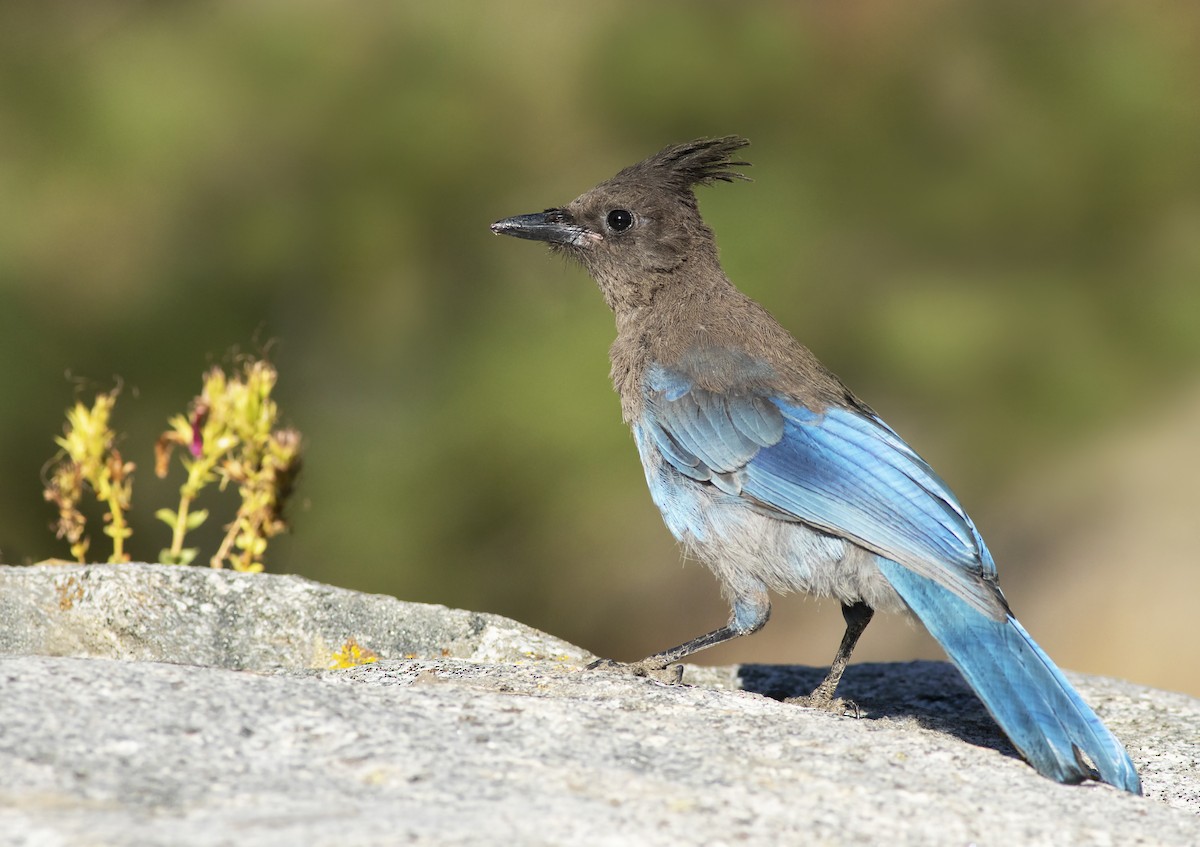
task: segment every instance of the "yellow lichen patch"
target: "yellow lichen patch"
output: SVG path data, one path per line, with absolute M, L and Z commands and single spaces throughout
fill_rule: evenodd
M 371 650 L 360 645 L 354 637 L 348 637 L 340 649 L 332 655 L 329 666 L 332 669 L 343 669 L 375 662 L 379 659 L 378 654 Z

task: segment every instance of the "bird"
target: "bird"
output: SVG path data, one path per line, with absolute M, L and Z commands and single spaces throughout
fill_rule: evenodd
M 727 624 L 684 643 L 622 667 L 638 675 L 680 678 L 668 669 L 695 652 L 762 629 L 770 615 L 770 593 L 803 592 L 840 601 L 846 628 L 826 677 L 808 697 L 794 698 L 805 706 L 839 710 L 835 692 L 855 646 L 876 610 L 910 612 L 934 637 L 1017 750 L 1037 772 L 1060 783 L 1075 784 L 1092 779 L 1140 795 L 1140 777 L 1126 750 L 1014 616 L 998 582 L 996 564 L 975 525 L 949 487 L 903 439 L 761 306 L 734 286 L 720 264 L 715 235 L 700 215 L 695 187 L 748 179 L 737 156 L 750 141 L 734 134 L 671 145 L 605 180 L 566 205 L 495 221 L 493 233 L 542 242 L 580 264 L 592 277 L 615 318 L 616 336 L 610 348 L 611 377 L 641 460 L 650 493 L 668 528 L 689 555 L 711 568 L 731 609 Z

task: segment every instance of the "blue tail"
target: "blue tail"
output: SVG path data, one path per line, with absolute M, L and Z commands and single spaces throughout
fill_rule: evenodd
M 1135 794 L 1141 794 L 1140 779 L 1126 751 L 1014 617 L 993 621 L 944 587 L 892 561 L 880 559 L 881 569 L 897 592 L 944 649 L 1012 743 L 1040 774 L 1063 783 L 1077 783 L 1094 776 L 1079 754 L 1084 754 L 1096 767 L 1102 781 Z

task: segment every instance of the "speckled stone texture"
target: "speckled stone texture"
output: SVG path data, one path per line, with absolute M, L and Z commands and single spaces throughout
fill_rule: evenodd
M 1040 777 L 1017 758 L 951 666 L 934 662 L 854 665 L 839 692 L 859 704 L 859 718 L 806 710 L 778 700 L 812 687 L 824 669 L 757 666 L 689 669 L 682 686 L 606 672 L 580 672 L 586 652 L 503 618 L 367 596 L 290 577 L 139 565 L 0 569 L 0 844 L 56 845 L 653 844 L 1200 844 L 1200 700 L 1111 680 L 1071 675 L 1083 694 L 1128 747 L 1142 774 L 1147 796 L 1140 799 L 1101 785 L 1061 786 Z M 381 661 L 345 670 L 321 670 L 346 638 L 380 654 Z

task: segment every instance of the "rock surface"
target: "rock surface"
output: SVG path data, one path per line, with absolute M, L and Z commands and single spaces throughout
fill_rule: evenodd
M 500 616 L 415 603 L 328 586 L 299 577 L 159 565 L 0 567 L 0 655 L 25 654 L 165 662 L 241 670 L 326 669 L 349 638 L 387 658 L 456 658 L 495 663 L 519 661 L 531 657 L 580 662 L 588 655 L 582 649 Z
M 1200 700 L 1111 680 L 1073 676 L 1081 691 L 1129 749 L 1142 774 L 1147 797 L 1134 797 L 1101 785 L 1061 786 L 1040 777 L 1017 758 L 950 665 L 929 662 L 851 666 L 840 692 L 860 705 L 860 719 L 797 708 L 774 699 L 811 689 L 823 669 L 757 666 L 688 669 L 687 685 L 671 686 L 610 672 L 579 673 L 585 651 L 503 618 L 362 595 L 288 576 L 252 575 L 168 566 L 130 565 L 0 569 L 0 844 L 342 845 L 347 844 L 1014 844 L 1200 844 Z M 350 637 L 381 660 L 343 670 L 325 670 Z

